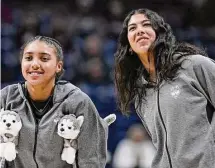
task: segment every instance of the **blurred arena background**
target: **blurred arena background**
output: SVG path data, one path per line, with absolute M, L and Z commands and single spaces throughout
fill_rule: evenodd
M 116 122 L 110 126 L 108 145 L 108 149 L 110 153 L 110 159 L 107 168 L 135 168 L 133 167 L 122 167 L 112 164 L 114 155 L 119 142 L 127 138 L 127 131 L 132 125 L 140 123 L 140 121 L 134 112 L 129 118 L 125 117 L 117 110 L 115 96 L 113 81 L 113 71 L 114 53 L 116 49 L 117 38 L 122 26 L 122 22 L 126 15 L 131 9 L 142 8 L 148 8 L 154 10 L 163 16 L 167 22 L 171 25 L 178 40 L 182 41 L 186 41 L 205 48 L 212 59 L 215 59 L 215 16 L 214 12 L 215 0 L 69 0 L 52 1 L 50 0 L 43 1 L 21 0 L 17 1 L 11 0 L 2 0 L 1 5 L 1 88 L 9 84 L 16 83 L 23 80 L 21 73 L 19 61 L 19 49 L 24 42 L 31 37 L 37 35 L 43 35 L 55 38 L 63 45 L 64 53 L 64 67 L 66 71 L 63 78 L 78 86 L 91 97 L 97 108 L 101 116 L 104 117 L 110 113 L 114 113 L 118 116 Z M 136 168 L 146 168 L 147 166 L 136 165 Z

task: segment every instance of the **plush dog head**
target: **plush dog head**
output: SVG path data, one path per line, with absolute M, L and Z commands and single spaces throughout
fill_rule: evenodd
M 73 139 L 77 138 L 78 134 L 80 133 L 80 129 L 83 123 L 84 119 L 84 117 L 83 116 L 79 116 L 77 119 L 76 116 L 72 114 L 69 115 L 66 115 L 60 119 L 59 123 L 58 124 L 58 135 L 66 139 Z
M 11 138 L 17 136 L 22 126 L 22 123 L 20 117 L 16 112 L 8 110 L 1 109 L 0 116 L 0 136 L 5 136 L 3 137 Z

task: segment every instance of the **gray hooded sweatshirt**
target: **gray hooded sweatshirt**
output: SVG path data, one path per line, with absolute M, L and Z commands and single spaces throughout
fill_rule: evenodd
M 157 150 L 157 151 L 152 164 L 152 168 L 215 168 L 215 113 L 214 115 L 215 107 L 215 62 L 209 58 L 198 55 L 193 55 L 185 58 L 187 59 L 182 64 L 183 69 L 180 70 L 176 79 L 170 82 L 164 81 L 157 90 L 152 88 L 148 89 L 147 92 L 146 99 L 142 101 L 142 106 L 137 107 L 137 113 L 141 119 L 145 127 L 148 131 L 153 143 Z
M 9 163 L 9 168 L 104 168 L 106 163 L 107 142 L 108 128 L 107 124 L 100 117 L 94 105 L 89 97 L 78 88 L 71 84 L 64 81 L 59 81 L 55 87 L 53 97 L 53 106 L 42 118 L 38 124 L 35 123 L 35 119 L 28 101 L 24 95 L 21 84 L 9 85 L 1 90 L 1 108 L 18 112 L 21 118 L 23 126 L 20 131 L 17 147 L 18 153 L 15 160 Z M 66 162 L 61 160 L 61 155 L 64 144 L 63 138 L 57 134 L 57 124 L 61 117 L 68 113 L 73 114 L 77 117 L 83 115 L 84 117 L 84 121 L 81 128 L 81 131 L 77 139 L 78 149 L 76 155 L 76 160 L 74 165 L 67 164 Z

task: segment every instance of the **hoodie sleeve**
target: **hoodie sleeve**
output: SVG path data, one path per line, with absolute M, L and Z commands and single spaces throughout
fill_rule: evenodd
M 207 57 L 206 57 L 199 55 L 195 55 L 197 56 L 193 57 L 193 67 L 195 76 L 198 82 L 203 90 L 203 92 L 208 100 L 209 100 L 213 107 L 215 108 L 215 61 Z
M 0 106 L 1 110 L 3 108 L 5 108 L 6 104 L 6 100 L 8 89 L 8 87 L 4 87 L 6 88 L 1 89 L 0 94 L 1 108 Z
M 78 167 L 81 168 L 105 168 L 106 163 L 107 149 L 108 127 L 108 126 L 103 119 L 101 119 L 97 110 L 90 98 L 84 93 L 80 91 L 73 96 L 75 96 L 72 103 L 71 101 L 72 107 L 73 105 L 72 109 L 75 110 L 75 114 L 77 117 L 81 115 L 85 116 L 84 117 L 84 121 L 81 128 L 81 131 L 77 139 L 78 145 L 77 155 L 76 155 Z
M 7 89 L 5 88 L 1 90 L 0 93 L 1 107 L 0 106 L 1 110 L 3 108 L 5 108 L 6 102 Z M 5 168 L 6 167 L 5 163 L 5 159 L 1 157 L 0 158 L 0 168 Z M 0 144 L 2 141 L 1 136 L 0 138 Z

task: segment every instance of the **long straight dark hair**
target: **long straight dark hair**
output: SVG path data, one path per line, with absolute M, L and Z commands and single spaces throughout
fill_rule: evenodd
M 120 111 L 125 114 L 129 114 L 131 104 L 137 99 L 140 105 L 146 94 L 146 90 L 149 86 L 156 87 L 160 85 L 163 80 L 171 80 L 177 76 L 177 72 L 181 67 L 182 62 L 180 58 L 190 55 L 196 54 L 207 55 L 205 51 L 199 48 L 187 43 L 178 43 L 169 24 L 165 22 L 163 18 L 155 12 L 148 9 L 138 9 L 130 12 L 124 20 L 123 27 L 118 39 L 118 45 L 117 50 L 115 54 L 115 85 L 117 90 L 118 104 Z M 129 52 L 130 46 L 127 36 L 128 30 L 128 23 L 133 14 L 143 14 L 150 20 L 152 27 L 156 34 L 156 39 L 149 49 L 149 53 L 151 53 L 154 57 L 155 64 L 156 74 L 158 80 L 156 84 L 155 84 L 150 81 L 150 74 L 146 70 L 135 52 Z M 180 55 L 178 59 L 174 59 L 173 55 L 177 53 Z M 147 84 L 144 84 L 141 82 L 143 77 Z

